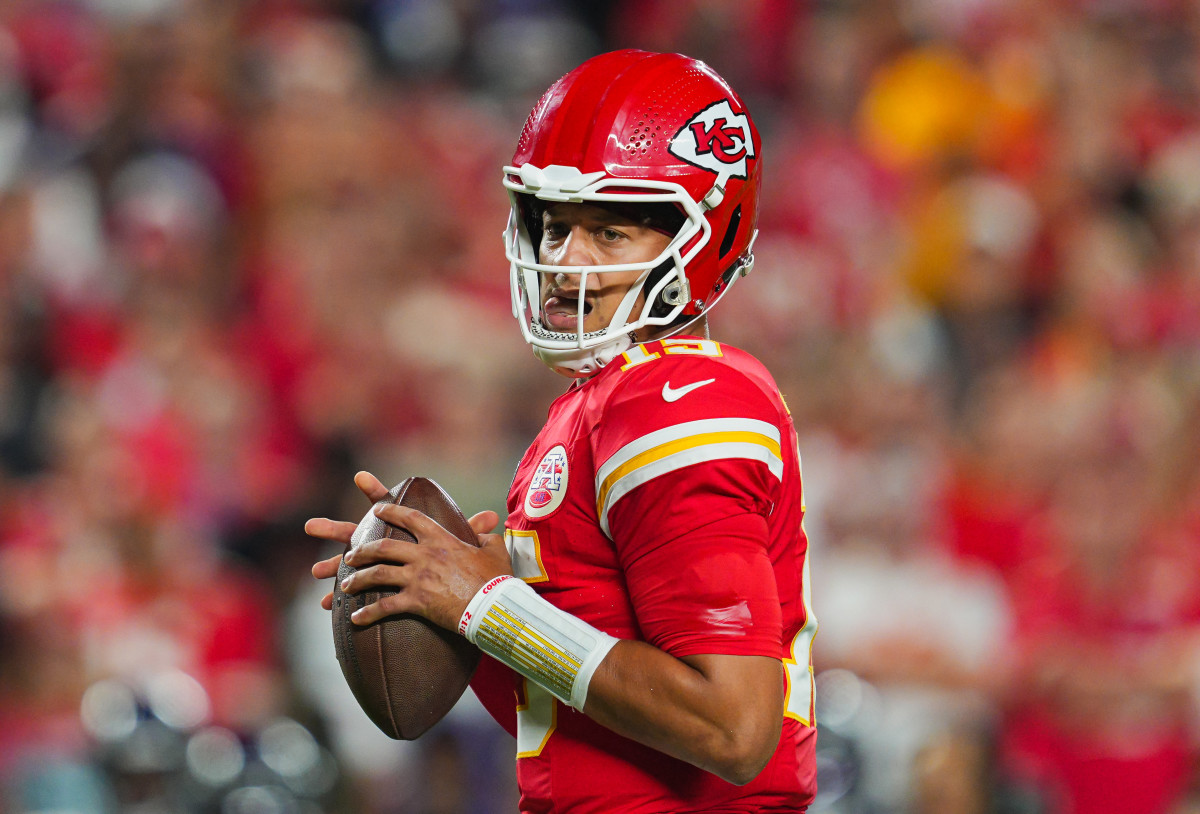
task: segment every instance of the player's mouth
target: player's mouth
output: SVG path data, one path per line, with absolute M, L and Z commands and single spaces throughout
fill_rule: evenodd
M 579 327 L 578 321 L 579 307 L 579 292 L 557 289 L 550 292 L 542 307 L 543 321 L 546 328 L 558 332 L 576 332 Z M 583 307 L 584 320 L 592 310 L 593 306 L 590 300 L 585 296 Z

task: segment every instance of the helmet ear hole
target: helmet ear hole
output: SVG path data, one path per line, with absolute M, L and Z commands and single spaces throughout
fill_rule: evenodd
M 740 203 L 735 209 L 730 218 L 729 226 L 728 226 L 719 248 L 718 258 L 723 259 L 729 252 L 734 242 L 740 224 L 742 211 Z
M 520 208 L 522 219 L 537 261 L 540 262 L 540 252 L 543 227 L 543 213 L 545 206 L 543 202 L 531 195 L 521 195 L 520 200 Z

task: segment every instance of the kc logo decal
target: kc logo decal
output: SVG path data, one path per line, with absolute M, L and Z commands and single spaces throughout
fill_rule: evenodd
M 564 445 L 558 444 L 551 448 L 542 458 L 531 479 L 524 504 L 525 514 L 532 519 L 546 517 L 557 509 L 565 496 L 569 480 L 568 461 Z
M 754 148 L 748 115 L 741 113 L 735 113 L 728 100 L 720 100 L 694 115 L 676 134 L 670 144 L 669 150 L 675 156 L 695 166 L 712 171 L 718 175 L 720 183 L 730 177 L 747 178 L 747 161 L 754 156 Z

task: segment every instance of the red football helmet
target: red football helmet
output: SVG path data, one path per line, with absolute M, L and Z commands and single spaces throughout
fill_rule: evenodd
M 734 280 L 752 269 L 760 181 L 758 133 L 738 95 L 707 64 L 681 55 L 622 50 L 593 57 L 555 83 L 534 107 L 525 124 L 511 166 L 505 167 L 504 186 L 509 190 L 512 208 L 505 236 L 514 312 L 525 338 L 548 366 L 588 376 L 633 344 L 633 332 L 646 326 L 663 326 L 663 332 L 678 330 L 711 307 Z M 646 264 L 572 267 L 571 274 L 581 274 L 578 328 L 573 332 L 550 331 L 542 323 L 539 277 L 564 270 L 538 261 L 540 201 L 671 206 L 678 213 L 671 225 L 681 223 L 663 254 Z M 634 270 L 643 272 L 605 329 L 583 333 L 585 275 Z M 631 313 L 642 290 L 647 296 L 639 314 Z

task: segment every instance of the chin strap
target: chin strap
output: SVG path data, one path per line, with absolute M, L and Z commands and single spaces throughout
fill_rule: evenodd
M 592 376 L 633 345 L 634 340 L 631 334 L 616 335 L 610 342 L 598 346 L 582 349 L 575 348 L 562 350 L 545 348 L 535 345 L 531 346 L 535 357 L 554 370 L 576 378 L 584 378 Z

